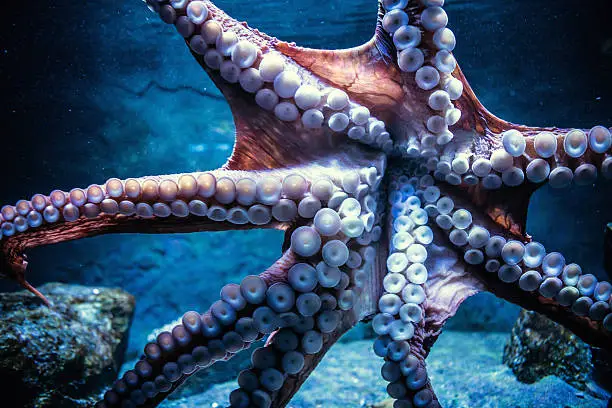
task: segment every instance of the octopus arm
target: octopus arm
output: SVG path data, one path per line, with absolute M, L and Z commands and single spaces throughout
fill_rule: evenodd
M 351 173 L 351 183 L 357 183 L 355 189 L 362 183 L 358 170 L 363 169 L 346 156 L 345 167 L 329 168 L 327 162 L 274 170 L 250 171 L 220 169 L 207 172 L 133 178 L 124 180 L 110 179 L 106 183 L 67 191 L 55 190 L 48 195 L 36 194 L 29 200 L 21 200 L 14 205 L 4 205 L 0 212 L 2 227 L 5 237 L 0 241 L 1 253 L 0 273 L 5 277 L 14 279 L 46 302 L 43 296 L 28 283 L 25 277 L 27 262 L 26 252 L 31 248 L 111 233 L 168 233 L 273 228 L 285 230 L 299 218 L 310 218 L 322 207 L 321 200 L 308 192 L 315 184 L 319 194 L 328 199 L 338 190 L 346 173 Z M 372 166 L 370 171 L 362 171 L 363 177 L 373 183 L 381 178 Z
M 488 247 L 483 248 L 484 262 L 474 265 L 469 265 L 470 274 L 480 280 L 486 289 L 499 297 L 519 305 L 524 308 L 542 313 L 571 330 L 589 344 L 609 350 L 612 345 L 612 334 L 600 323 L 609 311 L 609 305 L 598 299 L 604 299 L 612 289 L 611 285 L 604 281 L 599 282 L 593 275 L 581 269 L 579 265 L 571 263 L 559 252 L 547 251 L 543 245 L 527 236 L 522 228 L 514 229 L 512 223 L 504 225 L 495 217 L 490 216 L 491 212 L 483 211 L 461 195 L 453 194 L 454 208 L 469 211 L 472 217 L 472 231 L 476 227 L 486 229 L 490 237 Z M 466 259 L 473 253 L 466 254 L 475 247 L 468 243 L 458 248 L 459 255 Z

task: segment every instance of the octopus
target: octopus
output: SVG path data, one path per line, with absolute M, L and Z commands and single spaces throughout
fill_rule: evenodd
M 284 231 L 283 255 L 265 271 L 222 287 L 219 299 L 206 310 L 186 312 L 180 323 L 145 346 L 141 359 L 106 391 L 96 407 L 156 407 L 194 373 L 233 356 L 264 338 L 265 344 L 252 352 L 251 367 L 237 374 L 238 387 L 229 396 L 230 407 L 284 407 L 337 340 L 359 321 L 371 321 L 375 332 L 374 353 L 382 359 L 382 374 L 394 407 L 441 407 L 427 372 L 426 357 L 447 322 L 464 300 L 482 290 L 544 315 L 568 328 L 590 345 L 612 350 L 611 285 L 533 239 L 526 231 L 526 212 L 530 195 L 545 183 L 557 189 L 594 183 L 598 177 L 612 179 L 612 136 L 609 128 L 569 129 L 516 125 L 496 117 L 479 102 L 452 54 L 456 44 L 442 0 L 379 0 L 375 36 L 364 45 L 346 50 L 312 50 L 273 38 L 232 18 L 207 0 L 146 0 L 147 6 L 165 22 L 174 26 L 195 58 L 227 99 L 236 125 L 235 147 L 226 164 L 214 171 L 111 180 L 83 188 L 39 194 L 0 209 L 2 273 L 46 300 L 26 279 L 28 248 L 109 233 L 163 233 L 274 228 Z

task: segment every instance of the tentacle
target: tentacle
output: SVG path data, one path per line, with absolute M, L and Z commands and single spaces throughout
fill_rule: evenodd
M 288 271 L 287 282 L 272 298 L 292 299 L 281 309 L 274 309 L 282 323 L 282 329 L 273 333 L 266 346 L 253 353 L 253 368 L 242 372 L 238 379 L 240 388 L 234 391 L 230 399 L 232 406 L 239 407 L 257 406 L 268 407 L 280 407 L 285 406 L 323 357 L 327 350 L 338 340 L 341 335 L 358 321 L 372 314 L 375 309 L 375 301 L 379 298 L 380 264 L 376 256 L 380 249 L 376 243 L 380 238 L 379 214 L 372 196 L 366 196 L 362 202 L 353 197 L 340 198 L 336 204 L 332 197 L 328 202 L 329 207 L 319 210 L 310 224 L 299 227 L 290 233 L 290 249 L 299 255 L 301 261 Z
M 385 362 L 381 369 L 381 376 L 388 382 L 387 391 L 390 396 L 396 400 L 393 405 L 394 408 L 435 408 L 440 406 L 427 373 L 425 359 L 429 351 L 425 344 L 425 337 L 424 322 L 416 326 L 413 336 L 409 340 L 395 341 L 388 335 L 382 335 L 377 338 L 374 344 L 374 350 L 377 355 L 384 358 Z
M 326 81 L 283 53 L 286 44 L 233 19 L 209 2 L 199 1 L 165 1 L 150 0 L 149 2 L 165 22 L 173 24 L 184 38 L 194 56 L 226 97 L 234 115 L 237 131 L 235 148 L 229 163 L 232 168 L 254 169 L 273 168 L 304 162 L 316 157 L 323 149 L 336 148 L 340 151 L 345 147 L 338 147 L 347 142 L 357 141 L 387 151 L 392 150 L 392 143 L 384 123 L 369 113 L 371 105 L 363 106 L 358 103 L 344 89 Z
M 433 44 L 424 40 L 423 51 L 424 55 L 433 57 L 428 63 L 438 68 L 441 86 L 434 87 L 420 105 L 429 107 L 424 114 L 424 128 L 415 128 L 417 134 L 407 148 L 407 156 L 425 157 L 423 167 L 433 174 L 437 180 L 469 190 L 477 201 L 486 201 L 488 193 L 506 187 L 521 187 L 527 184 L 527 194 L 547 182 L 554 188 L 564 188 L 573 185 L 590 185 L 601 175 L 607 179 L 612 179 L 612 136 L 609 128 L 598 124 L 590 129 L 566 129 L 549 126 L 542 127 L 513 124 L 497 117 L 487 110 L 478 99 L 461 70 L 450 53 L 455 45 L 454 35 L 447 27 L 439 27 L 431 39 Z M 447 19 L 441 8 L 434 5 L 428 9 L 436 9 L 436 21 L 441 24 Z
M 143 360 L 107 393 L 101 406 L 156 405 L 200 366 L 205 367 L 214 360 L 226 359 L 260 337 L 286 326 L 295 329 L 296 324 L 314 324 L 302 333 L 302 347 L 316 355 L 322 348 L 322 332 L 331 334 L 325 339 L 326 349 L 337 339 L 339 326 L 345 330 L 357 320 L 374 312 L 372 303 L 379 295 L 376 283 L 379 279 L 376 243 L 381 237 L 380 225 L 382 206 L 377 206 L 381 196 L 378 190 L 385 162 L 381 159 L 375 163 L 382 167 L 346 168 L 355 160 L 343 163 L 342 158 L 334 158 L 334 167 L 317 165 L 302 169 L 264 186 L 256 183 L 255 198 L 268 205 L 275 204 L 271 211 L 273 216 L 287 218 L 286 222 L 297 221 L 287 233 L 287 251 L 280 261 L 259 277 L 248 277 L 239 285 L 229 285 L 222 290 L 220 299 L 203 316 L 190 311 L 172 333 L 162 333 L 155 343 L 147 346 Z M 242 406 L 245 399 L 259 398 L 257 404 L 267 406 L 267 402 L 284 405 L 320 359 L 321 355 L 306 359 L 304 366 L 282 391 L 272 398 L 262 391 L 246 395 L 242 390 L 232 394 L 232 404 Z M 223 174 L 237 186 L 235 179 L 246 173 L 223 170 Z M 266 378 L 279 379 L 279 371 L 263 370 L 259 373 Z M 262 379 L 262 384 L 268 384 L 268 391 L 275 391 L 276 384 L 270 385 Z M 283 199 L 293 204 L 278 209 Z M 282 339 L 281 330 L 273 339 Z M 221 179 L 216 179 L 218 192 Z M 315 322 L 318 332 L 313 330 Z
M 562 255 L 555 252 L 547 254 L 543 246 L 530 240 L 524 234 L 490 218 L 489 200 L 480 206 L 473 203 L 473 197 L 463 189 L 446 185 L 434 186 L 434 178 L 430 175 L 408 177 L 419 172 L 419 163 L 411 163 L 403 167 L 394 161 L 391 168 L 388 232 L 390 236 L 390 253 L 387 259 L 387 274 L 383 281 L 384 293 L 378 304 L 378 312 L 373 321 L 373 328 L 379 336 L 375 344 L 375 352 L 386 359 L 382 374 L 390 383 L 388 390 L 390 395 L 397 400 L 396 406 L 420 407 L 439 406 L 425 372 L 424 360 L 446 321 L 455 313 L 463 300 L 479 291 L 486 290 L 524 307 L 546 314 L 572 330 L 590 344 L 607 349 L 612 346 L 612 316 L 610 309 L 612 286 L 607 282 L 599 282 L 592 274 L 583 275 L 579 265 L 566 264 Z M 408 373 L 420 372 L 420 381 L 411 384 L 410 377 L 402 374 L 402 368 Z
M 291 174 L 280 172 L 262 173 L 218 170 L 213 172 L 149 177 L 123 180 L 111 179 L 102 185 L 95 184 L 83 189 L 75 188 L 68 192 L 56 190 L 47 195 L 36 194 L 29 200 L 20 200 L 14 205 L 4 205 L 0 211 L 2 238 L 2 274 L 23 283 L 26 263 L 24 254 L 29 248 L 108 233 L 138 232 L 145 233 L 181 232 L 262 227 L 285 228 L 287 223 L 298 215 L 273 217 L 272 210 L 289 200 L 300 200 L 287 186 L 283 189 L 283 181 Z M 307 191 L 308 185 L 304 177 L 296 170 L 297 178 L 304 182 L 303 192 Z
M 609 350 L 612 348 L 612 316 L 610 304 L 612 300 L 612 286 L 609 282 L 597 280 L 594 275 L 583 272 L 579 265 L 568 262 L 560 252 L 548 252 L 543 245 L 523 235 L 509 231 L 495 223 L 466 197 L 455 192 L 450 196 L 443 197 L 452 211 L 435 216 L 435 223 L 446 232 L 449 242 L 461 253 L 468 264 L 472 265 L 471 272 L 486 284 L 487 289 L 499 296 L 524 307 L 544 314 L 567 327 L 589 344 Z
M 454 34 L 447 26 L 449 19 L 442 7 L 445 2 L 433 1 L 419 2 L 382 0 L 377 41 L 389 45 L 395 60 L 382 79 L 377 77 L 376 86 L 384 90 L 385 95 L 395 95 L 385 85 L 394 81 L 402 84 L 402 94 L 394 97 L 397 102 L 385 104 L 385 110 L 398 114 L 390 123 L 396 147 L 404 156 L 422 159 L 421 167 L 434 175 L 437 180 L 468 189 L 477 201 L 486 201 L 490 191 L 508 187 L 529 186 L 525 189 L 528 194 L 544 182 L 557 189 L 572 185 L 591 185 L 599 174 L 612 180 L 612 136 L 610 130 L 602 125 L 588 129 L 562 129 L 554 127 L 532 127 L 513 124 L 498 118 L 485 109 L 477 98 L 456 62 L 452 52 L 456 45 Z M 399 80 L 392 73 L 395 69 L 400 70 Z M 377 94 L 370 89 L 365 94 Z M 370 71 L 376 71 L 374 62 Z
M 311 219 L 322 205 L 322 200 L 342 189 L 344 179 L 351 179 L 351 192 L 362 198 L 372 189 L 376 189 L 382 177 L 384 159 L 380 156 L 364 155 L 362 161 L 339 157 L 333 164 L 323 160 L 319 163 L 285 170 L 253 171 L 220 170 L 203 173 L 149 177 L 123 180 L 111 179 L 103 185 L 92 185 L 85 189 L 74 189 L 69 192 L 56 190 L 48 195 L 35 194 L 31 200 L 21 200 L 13 206 L 7 205 L 0 210 L 2 238 L 2 275 L 16 279 L 28 288 L 25 278 L 26 261 L 24 254 L 29 248 L 102 234 L 129 232 L 152 233 L 205 231 L 226 229 L 269 228 L 285 229 L 300 219 Z M 368 161 L 378 167 L 368 167 Z
M 254 352 L 252 360 L 253 368 L 242 372 L 238 378 L 239 388 L 230 395 L 230 402 L 232 407 L 284 407 L 320 361 L 326 352 L 338 339 L 347 330 L 359 320 L 374 312 L 373 301 L 379 297 L 377 282 L 380 278 L 376 244 L 380 237 L 379 215 L 373 196 L 365 196 L 361 202 L 345 193 L 327 200 L 328 207 L 318 210 L 312 221 L 288 233 L 291 251 L 295 253 L 300 261 L 286 273 L 287 285 L 274 285 L 268 291 L 268 300 L 281 329 L 274 332 L 264 347 Z
M 286 405 L 322 359 L 325 354 L 342 335 L 356 323 L 356 315 L 343 304 L 343 298 L 334 290 L 319 288 L 311 292 L 303 292 L 302 284 L 295 286 L 296 306 L 295 310 L 279 315 L 285 324 L 271 335 L 265 346 L 254 351 L 252 358 L 252 367 L 241 372 L 238 378 L 239 388 L 230 395 L 231 407 L 248 407 L 253 405 L 263 407 L 282 407 Z
M 532 191 L 547 182 L 552 188 L 566 188 L 573 184 L 580 186 L 592 185 L 600 174 L 606 179 L 612 179 L 612 136 L 610 129 L 599 125 L 589 129 L 532 128 L 505 123 L 501 129 L 494 130 L 487 128 L 484 135 L 480 136 L 472 132 L 467 134 L 472 139 L 473 143 L 456 144 L 446 151 L 432 167 L 436 179 L 470 190 L 472 195 L 486 197 L 488 192 L 498 190 L 504 187 L 519 187 L 525 185 Z M 456 136 L 462 131 L 455 131 Z
M 286 286 L 286 273 L 295 263 L 295 255 L 289 251 L 271 267 L 259 276 L 251 275 L 244 278 L 240 285 L 232 284 L 226 285 L 221 291 L 221 298 L 210 307 L 206 313 L 189 312 L 184 315 L 182 322 L 170 332 L 164 332 L 158 335 L 156 342 L 148 344 L 140 361 L 120 379 L 116 381 L 111 390 L 107 391 L 99 406 L 112 407 L 146 406 L 152 408 L 161 402 L 190 376 L 200 369 L 206 368 L 220 360 L 227 360 L 277 328 L 276 315 L 271 309 L 275 304 L 270 295 L 274 287 Z
M 434 210 L 440 195 L 439 189 L 431 184 L 431 176 L 409 178 L 399 170 L 392 173 L 390 184 L 391 191 L 388 200 L 390 217 L 387 222 L 390 248 L 387 260 L 387 273 L 383 281 L 384 293 L 378 303 L 378 313 L 373 320 L 373 329 L 379 335 L 374 344 L 374 353 L 386 359 L 382 369 L 382 377 L 390 383 L 387 388 L 389 395 L 396 400 L 393 407 L 435 407 L 439 405 L 426 372 L 425 359 L 447 320 L 455 314 L 460 304 L 468 297 L 483 289 L 482 283 L 467 272 L 465 262 L 448 246 L 446 237 L 438 230 L 429 226 L 429 216 Z M 443 211 L 443 200 L 438 207 Z

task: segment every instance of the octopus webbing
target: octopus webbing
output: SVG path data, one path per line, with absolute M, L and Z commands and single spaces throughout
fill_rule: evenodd
M 112 180 L 82 188 L 36 195 L 0 209 L 0 275 L 17 281 L 45 300 L 26 280 L 26 252 L 29 248 L 109 233 L 161 233 L 276 228 L 285 232 L 282 257 L 265 271 L 222 287 L 219 299 L 206 310 L 186 312 L 181 323 L 145 346 L 141 359 L 106 392 L 97 407 L 157 406 L 192 374 L 229 358 L 265 338 L 265 345 L 253 351 L 250 368 L 237 374 L 238 388 L 228 396 L 231 407 L 284 407 L 335 342 L 357 322 L 370 320 L 377 336 L 373 351 L 383 359 L 381 373 L 396 407 L 440 407 L 427 373 L 425 359 L 447 321 L 466 298 L 485 290 L 523 307 L 547 315 L 595 347 L 612 350 L 612 286 L 565 259 L 561 252 L 550 251 L 526 233 L 526 213 L 530 195 L 544 184 L 557 188 L 594 183 L 598 177 L 612 180 L 612 135 L 609 128 L 569 129 L 515 125 L 494 116 L 480 104 L 452 54 L 456 44 L 442 0 L 380 0 L 375 36 L 363 46 L 346 50 L 313 50 L 278 40 L 231 18 L 208 0 L 147 0 L 148 7 L 166 23 L 174 25 L 193 55 L 228 100 L 237 128 L 234 149 L 225 166 L 213 171 Z

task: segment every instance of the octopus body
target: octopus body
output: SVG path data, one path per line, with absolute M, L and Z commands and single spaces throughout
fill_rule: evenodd
M 562 324 L 593 346 L 612 350 L 611 284 L 597 278 L 558 252 L 548 250 L 524 231 L 529 195 L 546 183 L 555 188 L 593 183 L 597 177 L 612 178 L 612 132 L 604 126 L 582 129 L 539 128 L 511 124 L 490 114 L 478 101 L 452 55 L 456 44 L 442 0 L 380 0 L 376 33 L 367 44 L 348 50 L 313 50 L 280 41 L 233 19 L 210 2 L 197 0 L 147 0 L 147 6 L 167 24 L 173 24 L 193 55 L 228 100 L 236 125 L 235 149 L 225 166 L 213 171 L 112 180 L 69 191 L 56 190 L 5 206 L 0 211 L 2 275 L 16 280 L 44 299 L 26 280 L 26 251 L 33 247 L 102 234 L 127 232 L 154 233 L 274 228 L 286 231 L 282 257 L 267 270 L 221 288 L 220 298 L 206 310 L 186 312 L 181 323 L 145 346 L 141 360 L 106 392 L 97 407 L 155 407 L 193 373 L 232 356 L 264 337 L 267 343 L 252 353 L 252 367 L 237 374 L 238 387 L 228 398 L 231 407 L 284 407 L 339 336 L 360 321 L 370 320 L 377 335 L 373 350 L 383 361 L 381 373 L 396 407 L 440 407 L 427 373 L 425 359 L 443 327 L 465 299 L 481 291 L 489 291 L 512 302 L 544 314 Z

